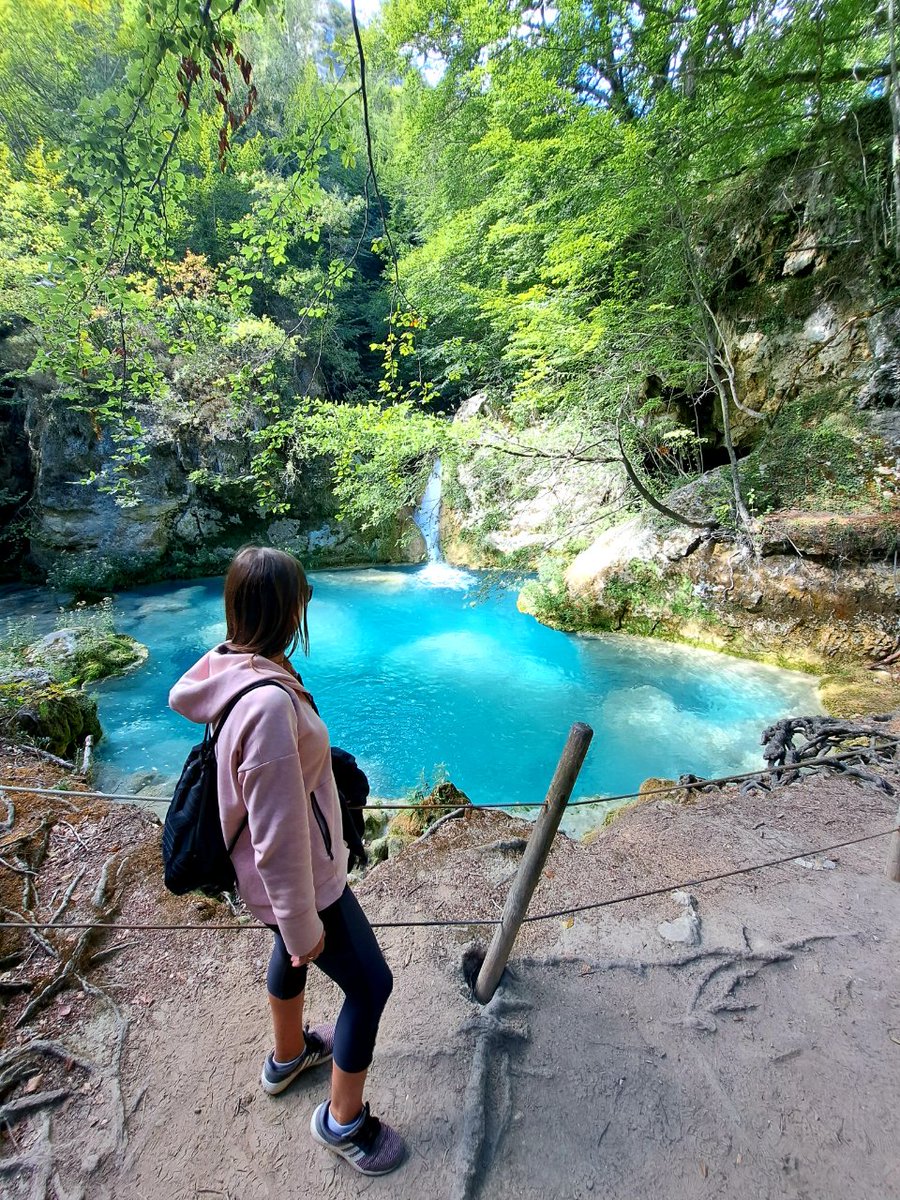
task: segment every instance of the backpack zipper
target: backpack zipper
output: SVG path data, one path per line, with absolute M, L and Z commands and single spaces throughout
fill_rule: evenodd
M 321 810 L 314 791 L 310 795 L 313 811 L 322 836 L 329 859 L 334 861 L 334 856 L 332 850 L 332 839 L 328 825 Z

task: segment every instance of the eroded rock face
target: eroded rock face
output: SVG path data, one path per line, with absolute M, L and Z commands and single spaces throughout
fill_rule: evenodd
M 755 550 L 709 535 L 699 539 L 692 530 L 660 531 L 639 518 L 607 531 L 571 564 L 564 581 L 580 627 L 650 634 L 812 668 L 881 656 L 892 648 L 900 633 L 893 552 L 900 543 L 900 514 L 837 516 L 830 514 L 784 513 L 762 521 Z
M 560 550 L 587 541 L 607 510 L 621 501 L 626 487 L 623 472 L 616 466 L 508 453 L 485 444 L 476 450 L 457 467 L 453 478 L 446 477 L 441 523 L 441 548 L 448 561 L 459 566 L 496 566 L 508 561 L 535 562 L 543 552 Z M 565 428 L 538 425 L 520 435 L 510 433 L 509 440 L 497 435 L 487 435 L 516 450 L 520 439 L 525 452 L 535 447 L 544 453 L 556 446 L 565 447 L 575 441 L 575 435 L 567 436 Z M 462 405 L 456 419 L 467 417 L 484 408 L 484 398 L 478 395 Z
M 171 526 L 187 505 L 189 493 L 172 434 L 157 421 L 148 420 L 145 436 L 149 462 L 136 483 L 134 502 L 121 507 L 102 487 L 111 483 L 110 461 L 115 449 L 108 435 L 94 430 L 87 414 L 68 410 L 44 396 L 35 396 L 29 405 L 26 424 L 35 470 L 33 501 L 35 513 L 32 554 L 39 567 L 49 567 L 61 552 L 97 551 L 105 555 L 158 561 L 167 549 L 172 532 Z
M 252 447 L 225 417 L 190 415 L 174 404 L 149 407 L 141 414 L 145 460 L 133 476 L 132 494 L 121 504 L 108 490 L 114 482 L 111 464 L 116 448 L 108 432 L 95 428 L 87 414 L 71 411 L 47 393 L 35 390 L 28 404 L 26 424 L 34 468 L 32 558 L 43 570 L 62 567 L 60 585 L 83 592 L 81 577 L 68 580 L 66 564 L 85 558 L 98 563 L 98 589 L 169 568 L 174 574 L 223 572 L 236 548 L 252 539 L 279 545 L 321 565 L 374 561 L 421 561 L 425 550 L 408 513 L 400 511 L 391 527 L 372 533 L 337 520 L 326 473 L 314 467 L 296 483 L 293 513 L 286 519 L 266 520 L 249 505 L 246 492 L 226 482 L 249 474 Z
M 574 595 L 600 597 L 609 580 L 622 574 L 625 569 L 633 570 L 633 563 L 677 563 L 698 548 L 701 539 L 699 532 L 684 526 L 674 526 L 664 534 L 660 534 L 644 517 L 633 517 L 603 532 L 587 549 L 577 556 L 566 572 L 566 585 Z

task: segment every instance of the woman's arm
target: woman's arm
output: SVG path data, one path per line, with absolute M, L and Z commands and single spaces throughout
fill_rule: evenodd
M 255 728 L 251 753 L 238 772 L 257 869 L 262 880 L 287 949 L 292 956 L 308 957 L 318 945 L 324 930 L 316 910 L 310 843 L 310 810 L 298 749 L 296 716 L 291 699 L 283 694 L 272 701 Z M 280 751 L 258 763 L 253 761 L 272 751 Z

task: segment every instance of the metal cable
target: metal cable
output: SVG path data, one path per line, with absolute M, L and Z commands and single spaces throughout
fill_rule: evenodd
M 817 848 L 801 850 L 779 858 L 677 883 L 670 883 L 653 888 L 576 906 L 567 907 L 526 916 L 523 922 L 532 923 L 549 920 L 665 894 L 669 892 L 747 874 L 791 862 L 797 859 L 812 856 L 878 839 L 900 831 L 900 826 Z M 127 924 L 116 922 L 91 922 L 56 924 L 49 922 L 0 922 L 0 928 L 33 930 L 50 929 L 57 931 L 95 929 L 116 929 L 124 932 L 149 931 L 204 931 L 208 932 L 257 930 L 262 927 L 251 923 L 213 924 Z M 500 924 L 500 918 L 454 918 L 450 919 L 428 919 L 409 921 L 384 921 L 371 923 L 373 929 L 487 926 L 493 927 Z
M 569 801 L 567 808 L 605 804 L 687 790 L 698 790 L 727 783 L 752 779 L 762 776 L 837 766 L 849 760 L 857 759 L 863 751 L 858 749 L 807 762 L 799 762 L 759 768 L 755 770 L 711 779 L 699 779 L 692 782 L 676 783 L 639 792 Z M 56 796 L 63 798 L 93 798 L 110 800 L 148 802 L 155 801 L 168 803 L 171 797 L 89 791 L 68 791 L 57 788 L 40 788 L 14 784 L 0 783 L 0 792 Z M 424 800 L 416 803 L 390 803 L 349 806 L 352 811 L 391 811 L 395 810 L 450 809 L 459 807 L 458 802 L 442 802 L 430 803 Z M 499 802 L 491 804 L 472 805 L 473 809 L 480 811 L 541 808 L 543 802 Z

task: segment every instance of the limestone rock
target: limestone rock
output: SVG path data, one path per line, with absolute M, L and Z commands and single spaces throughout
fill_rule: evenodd
M 788 252 L 782 270 L 782 274 L 787 277 L 802 275 L 813 268 L 816 264 L 818 255 L 817 240 L 813 233 L 804 230 L 795 240 Z
M 233 423 L 226 405 L 214 405 L 207 397 L 201 404 L 179 392 L 190 385 L 187 377 L 173 379 L 168 393 L 140 409 L 144 461 L 130 479 L 130 492 L 124 504 L 116 502 L 111 464 L 115 448 L 108 430 L 95 428 L 87 414 L 73 411 L 46 388 L 31 387 L 24 418 L 33 468 L 31 556 L 39 567 L 51 572 L 56 588 L 79 595 L 102 595 L 119 585 L 162 572 L 178 576 L 222 573 L 236 549 L 249 540 L 279 545 L 310 560 L 312 565 L 338 565 L 390 561 L 422 561 L 424 548 L 407 511 L 403 510 L 376 532 L 338 521 L 329 476 L 322 464 L 313 463 L 293 481 L 289 518 L 268 524 L 256 509 L 244 481 L 250 473 L 253 445 Z
M 773 657 L 782 665 L 818 669 L 830 663 L 857 662 L 888 653 L 896 640 L 896 597 L 893 551 L 900 538 L 900 512 L 840 515 L 804 512 L 775 513 L 759 522 L 756 553 L 714 536 L 696 538 L 696 532 L 685 528 L 673 535 L 656 531 L 650 522 L 634 517 L 607 530 L 572 562 L 565 576 L 566 593 L 581 628 L 648 634 L 761 658 Z M 673 540 L 680 556 L 673 557 Z
M 608 506 L 620 502 L 627 484 L 619 467 L 561 459 L 553 461 L 520 457 L 503 452 L 504 436 L 496 435 L 498 445 L 480 444 L 453 470 L 447 469 L 441 520 L 442 549 L 448 561 L 461 566 L 499 566 L 514 556 L 516 562 L 535 561 L 542 553 L 583 539 L 583 530 L 592 528 Z M 552 447 L 572 443 L 574 436 L 558 425 L 538 424 L 523 433 L 525 440 L 543 453 Z
M 590 546 L 576 557 L 566 572 L 565 581 L 569 590 L 577 595 L 592 594 L 596 596 L 601 594 L 610 577 L 628 566 L 633 561 L 650 561 L 661 552 L 661 542 L 647 520 L 641 517 L 633 517 L 604 531 Z
M 691 792 L 683 788 L 679 788 L 676 780 L 665 778 L 649 777 L 640 784 L 637 795 L 646 799 L 655 799 L 682 804 L 690 800 Z M 671 789 L 664 792 L 659 790 L 664 788 Z
M 673 920 L 660 923 L 657 928 L 661 938 L 669 943 L 690 946 L 698 946 L 701 942 L 701 923 L 697 911 L 697 904 L 695 898 L 682 890 L 678 890 L 673 893 L 673 898 L 682 911 L 680 915 Z

